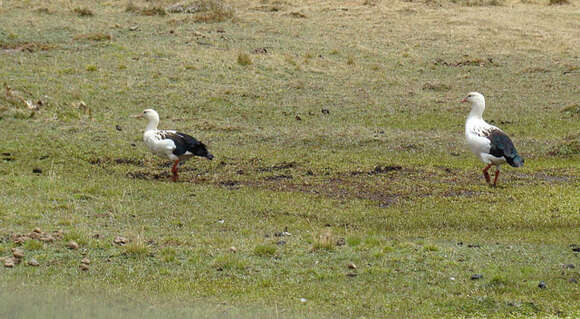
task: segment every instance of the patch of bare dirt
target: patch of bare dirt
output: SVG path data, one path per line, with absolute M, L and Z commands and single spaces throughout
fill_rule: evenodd
M 351 171 L 350 174 L 352 176 L 365 175 L 363 174 L 370 175 L 384 174 L 395 171 L 399 171 L 403 169 L 403 167 L 398 165 L 389 165 L 383 166 L 377 165 L 374 169 L 367 172 L 359 171 Z
M 448 62 L 440 58 L 436 59 L 433 63 L 435 65 L 449 66 L 453 67 L 474 66 L 478 66 L 482 67 L 493 66 L 497 65 L 495 61 L 491 57 L 485 58 L 477 58 L 465 57 L 464 59 L 457 61 L 452 62 Z
M 4 51 L 5 52 L 27 52 L 31 53 L 41 51 L 47 51 L 59 48 L 56 45 L 38 42 L 11 42 L 13 43 L 0 42 L 0 52 Z
M 136 179 L 147 180 L 152 180 L 169 179 L 172 175 L 168 172 L 155 173 L 145 172 L 127 172 L 127 177 Z
M 93 158 L 88 160 L 89 163 L 93 165 L 98 165 L 100 166 L 113 164 L 117 164 L 132 165 L 141 167 L 145 166 L 143 160 L 140 160 L 128 158 L 110 158 L 104 157 L 102 158 Z

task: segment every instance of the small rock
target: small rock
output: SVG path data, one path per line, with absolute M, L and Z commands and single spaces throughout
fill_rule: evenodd
M 300 302 L 302 303 L 306 303 L 307 301 L 307 299 L 305 298 L 300 298 Z
M 302 120 L 300 116 L 298 115 L 296 115 L 295 118 L 297 121 L 301 121 Z
M 43 234 L 39 239 L 40 241 L 47 242 L 54 242 L 55 240 L 53 236 L 49 234 Z
M 129 26 L 129 31 L 137 31 L 138 30 L 138 26 L 131 26 L 130 28 Z
M 470 279 L 473 280 L 478 280 L 483 278 L 483 275 L 481 274 L 475 274 L 471 275 Z
M 574 283 L 574 284 L 578 283 L 577 279 L 573 278 L 571 278 L 567 281 L 570 283 Z
M 544 281 L 540 281 L 538 285 L 538 286 L 540 289 L 544 289 L 548 287 L 547 286 L 545 282 Z
M 53 234 L 56 238 L 60 239 L 62 238 L 64 233 L 63 230 L 59 229 L 59 230 L 53 232 Z
M 66 245 L 66 247 L 72 250 L 75 250 L 79 248 L 78 242 L 77 244 L 76 242 L 71 240 L 72 241 L 69 241 Z
M 121 126 L 117 124 L 115 127 L 117 131 L 122 131 L 122 127 Z
M 129 241 L 125 238 L 120 236 L 116 236 L 113 241 L 115 244 L 120 245 L 124 245 Z
M 345 238 L 339 238 L 336 243 L 337 246 L 342 246 L 346 245 L 346 243 Z
M 455 277 L 451 277 L 449 278 L 451 281 L 455 281 L 457 279 Z
M 42 235 L 42 233 L 38 233 L 33 231 L 34 232 L 29 233 L 28 236 L 29 237 L 32 239 L 39 239 Z
M 566 264 L 565 263 L 564 268 L 569 269 L 574 269 L 575 267 L 575 265 L 573 264 Z
M 27 265 L 31 266 L 36 267 L 40 265 L 38 261 L 36 259 L 32 258 L 27 261 Z
M 40 174 L 43 172 L 42 169 L 38 168 L 34 168 L 32 171 L 33 173 Z
M 353 263 L 351 262 L 346 266 L 350 269 L 357 269 L 357 266 Z
M 15 267 L 14 266 L 15 264 L 14 259 L 10 258 L 4 261 L 4 267 L 9 268 Z
M 230 252 L 235 253 L 237 252 L 237 248 L 235 246 L 231 246 L 229 249 Z
M 33 231 L 34 233 L 38 233 L 38 234 L 42 233 L 41 229 L 38 227 L 34 228 Z
M 21 250 L 17 248 L 12 248 L 11 250 L 13 254 L 14 257 L 18 259 L 20 259 L 24 257 L 24 252 Z
M 83 258 L 81 261 L 82 264 L 89 265 L 90 263 L 90 259 L 86 258 Z
M 217 223 L 224 224 L 225 222 L 225 220 L 221 219 L 217 221 L 219 222 Z
M 467 247 L 472 248 L 481 248 L 479 244 L 468 244 Z
M 13 242 L 16 244 L 22 244 L 26 241 L 30 239 L 31 238 L 25 235 L 23 235 L 21 236 L 14 237 Z
M 580 252 L 580 247 L 576 247 L 572 248 L 573 251 L 576 252 Z
M 324 108 L 321 110 L 322 114 L 330 114 L 330 110 Z
M 87 271 L 89 270 L 89 266 L 86 264 L 82 264 L 78 267 L 83 271 Z

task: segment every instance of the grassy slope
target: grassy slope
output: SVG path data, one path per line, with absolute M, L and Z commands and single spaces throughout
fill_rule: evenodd
M 147 16 L 126 12 L 124 1 L 88 5 L 95 16 L 78 18 L 70 4 L 7 3 L 0 11 L 0 80 L 27 98 L 46 102 L 32 119 L 21 103 L 0 94 L 0 151 L 5 154 L 0 162 L 0 255 L 9 255 L 13 236 L 39 227 L 45 231 L 64 230 L 64 238 L 52 244 L 24 243 L 25 254 L 40 261 L 40 268 L 21 266 L 0 270 L 2 287 L 24 294 L 32 284 L 52 296 L 57 289 L 73 294 L 106 296 L 150 305 L 154 311 L 180 312 L 166 305 L 204 304 L 215 313 L 241 308 L 270 318 L 275 315 L 367 317 L 482 316 L 578 314 L 579 285 L 567 281 L 579 277 L 578 270 L 561 267 L 579 260 L 569 246 L 580 239 L 579 157 L 570 153 L 567 143 L 579 141 L 578 115 L 560 112 L 564 108 L 578 103 L 580 31 L 578 3 L 564 7 L 532 4 L 498 7 L 468 7 L 442 2 L 440 6 L 395 1 L 368 7 L 357 2 L 304 2 L 297 4 L 265 1 L 235 4 L 235 20 L 211 24 L 194 23 L 189 15 Z M 462 129 L 468 107 L 456 102 L 471 89 L 487 95 L 486 117 L 510 133 L 527 162 L 523 169 L 504 169 L 498 190 L 483 186 L 480 163 L 464 148 Z M 150 157 L 139 140 L 143 124 L 127 117 L 149 106 L 161 112 L 162 126 L 188 131 L 208 143 L 217 160 L 187 162 L 180 183 L 168 182 L 166 162 Z M 73 38 L 97 32 L 112 36 L 112 40 L 96 41 Z M 89 272 L 77 269 L 83 251 L 92 261 Z M 49 50 L 12 51 L 29 43 L 46 45 Z M 117 234 L 132 239 L 124 248 L 111 244 Z M 248 53 L 253 63 L 244 67 L 237 62 L 239 53 Z M 82 249 L 73 252 L 63 247 L 68 240 L 77 240 Z M 376 166 L 401 166 L 400 170 L 376 172 Z M 479 282 L 468 279 L 475 272 L 485 275 Z M 286 226 L 292 237 L 276 237 Z M 267 54 L 252 54 L 255 48 L 266 48 Z M 82 99 L 91 111 L 74 105 Z M 540 279 L 547 283 L 548 289 L 537 289 Z M 359 266 L 353 271 L 345 267 L 350 261 Z M 343 237 L 346 245 L 335 245 Z

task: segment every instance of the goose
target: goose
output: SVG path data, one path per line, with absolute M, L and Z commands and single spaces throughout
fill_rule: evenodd
M 465 125 L 465 137 L 470 150 L 482 161 L 487 164 L 483 170 L 483 174 L 487 183 L 491 186 L 495 188 L 500 172 L 500 166 L 505 163 L 513 167 L 520 167 L 524 165 L 524 160 L 518 153 L 510 138 L 499 128 L 485 122 L 482 116 L 485 109 L 485 98 L 481 93 L 475 92 L 471 92 L 460 102 L 467 103 L 471 103 L 471 110 L 467 118 Z M 488 171 L 494 164 L 496 168 L 494 179 L 492 184 Z
M 157 112 L 152 109 L 146 109 L 141 113 L 132 117 L 146 119 L 148 122 L 143 135 L 143 139 L 145 144 L 153 154 L 170 160 L 174 162 L 171 170 L 172 174 L 172 179 L 175 183 L 178 178 L 178 164 L 194 156 L 204 157 L 211 161 L 214 156 L 209 152 L 204 144 L 193 137 L 184 133 L 178 132 L 175 130 L 158 130 L 157 128 L 160 120 Z

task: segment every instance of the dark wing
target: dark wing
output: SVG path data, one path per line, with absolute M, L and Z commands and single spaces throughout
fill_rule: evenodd
M 490 148 L 490 154 L 496 157 L 504 157 L 509 165 L 516 167 L 523 166 L 524 161 L 519 155 L 517 151 L 510 138 L 502 131 L 494 127 L 486 132 L 485 136 L 489 139 L 491 143 Z
M 161 137 L 165 139 L 171 139 L 175 143 L 176 147 L 173 153 L 177 156 L 181 156 L 189 152 L 191 154 L 202 157 L 205 157 L 209 159 L 213 159 L 213 155 L 209 153 L 205 145 L 193 137 L 189 135 L 180 132 L 170 131 L 164 131 L 160 133 Z

